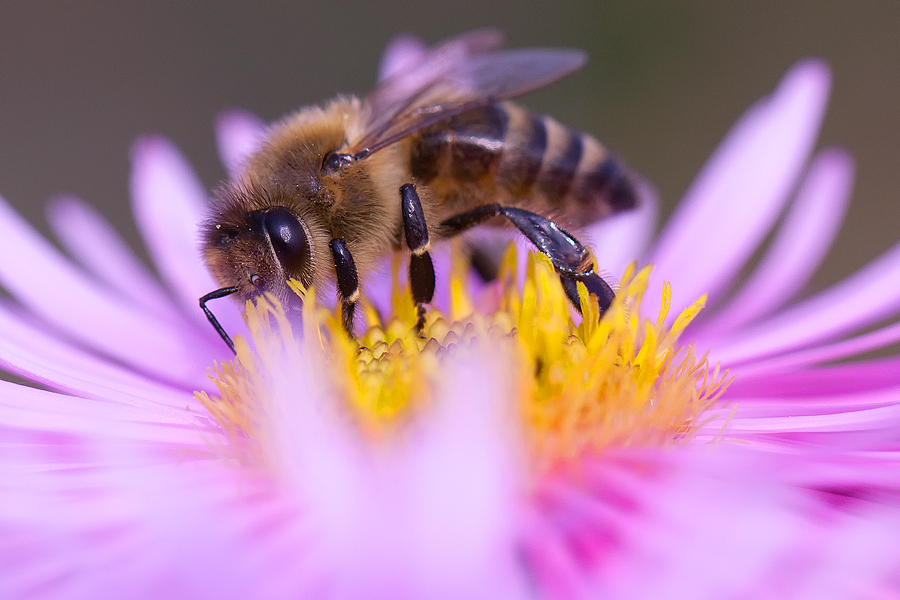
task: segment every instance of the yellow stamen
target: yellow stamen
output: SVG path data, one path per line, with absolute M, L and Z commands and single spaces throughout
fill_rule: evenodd
M 639 307 L 647 288 L 650 268 L 627 271 L 612 307 L 602 317 L 595 298 L 579 283 L 579 292 L 585 317 L 577 323 L 549 260 L 537 254 L 529 257 L 523 289 L 517 287 L 515 250 L 511 245 L 502 260 L 498 284 L 485 292 L 498 298 L 495 311 L 478 313 L 466 285 L 468 265 L 457 255 L 450 277 L 450 307 L 447 315 L 429 310 L 421 338 L 413 331 L 417 313 L 407 287 L 398 284 L 395 262 L 392 316 L 383 319 L 371 305 L 362 300 L 365 329 L 357 342 L 343 334 L 339 313 L 317 305 L 314 290 L 294 289 L 305 298 L 302 311 L 303 336 L 295 337 L 279 303 L 271 297 L 247 305 L 247 320 L 256 353 L 238 336 L 236 361 L 216 366 L 213 378 L 220 394 L 216 399 L 202 392 L 196 395 L 238 444 L 245 459 L 265 413 L 266 369 L 278 363 L 272 352 L 285 353 L 300 361 L 305 352 L 325 355 L 331 384 L 346 410 L 369 436 L 386 437 L 407 418 L 427 406 L 441 374 L 441 361 L 461 345 L 484 342 L 506 347 L 515 362 L 509 368 L 515 374 L 526 446 L 538 465 L 552 465 L 582 453 L 599 451 L 608 446 L 665 444 L 688 438 L 700 413 L 720 395 L 727 384 L 727 373 L 711 367 L 691 346 L 677 346 L 678 337 L 706 303 L 704 296 L 679 314 L 671 326 L 666 326 L 671 296 L 668 284 L 663 287 L 660 314 L 655 321 L 641 317 Z

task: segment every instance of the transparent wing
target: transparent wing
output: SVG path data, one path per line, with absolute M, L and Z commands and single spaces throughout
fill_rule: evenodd
M 380 83 L 378 87 L 365 98 L 363 106 L 365 120 L 363 130 L 366 138 L 377 131 L 381 131 L 388 123 L 409 108 L 410 103 L 422 94 L 456 64 L 463 62 L 473 57 L 498 50 L 503 46 L 503 34 L 496 30 L 486 29 L 470 32 L 444 41 L 429 49 L 420 58 L 415 59 L 400 72 L 396 72 Z
M 459 53 L 473 55 L 498 50 L 503 46 L 504 36 L 499 30 L 489 29 L 482 29 L 469 32 L 443 41 L 428 49 L 420 39 L 409 34 L 402 34 L 392 39 L 388 44 L 382 57 L 381 66 L 381 72 L 384 76 L 379 79 L 379 84 L 385 83 L 390 77 L 400 73 L 405 73 L 422 64 L 426 60 L 435 60 L 440 53 Z M 398 63 L 398 68 L 392 68 Z
M 363 134 L 353 142 L 348 153 L 360 159 L 422 129 L 476 107 L 511 98 L 545 86 L 580 68 L 587 58 L 583 52 L 570 49 L 532 49 L 500 50 L 501 37 L 494 31 L 478 31 L 445 42 L 437 46 L 403 72 L 390 77 L 364 100 L 361 112 Z

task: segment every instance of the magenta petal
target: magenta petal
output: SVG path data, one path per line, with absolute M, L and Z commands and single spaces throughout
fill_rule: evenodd
M 219 153 L 222 161 L 231 177 L 237 176 L 240 172 L 246 159 L 259 148 L 265 135 L 266 125 L 261 119 L 249 112 L 237 110 L 231 110 L 221 114 L 217 120 L 216 129 Z
M 900 244 L 889 251 L 857 273 L 814 297 L 786 309 L 768 320 L 745 329 L 740 333 L 716 342 L 710 357 L 725 364 L 735 364 L 804 347 L 814 343 L 833 339 L 897 314 L 900 309 L 900 286 L 896 285 L 900 277 Z
M 737 124 L 698 176 L 663 232 L 650 258 L 655 265 L 651 289 L 658 289 L 662 281 L 673 281 L 672 308 L 676 313 L 705 293 L 716 294 L 722 290 L 766 235 L 782 209 L 815 140 L 825 107 L 830 80 L 828 68 L 820 61 L 808 60 L 797 65 L 786 75 L 773 95 L 750 109 Z M 655 307 L 648 306 L 649 313 L 655 313 Z
M 591 597 L 617 599 L 674 597 L 698 599 L 743 598 L 847 598 L 868 597 L 858 588 L 862 584 L 887 591 L 900 563 L 900 555 L 895 542 L 900 532 L 900 522 L 893 509 L 867 499 L 867 494 L 877 494 L 889 486 L 860 477 L 849 477 L 840 470 L 845 460 L 807 453 L 793 457 L 720 443 L 714 448 L 682 449 L 669 453 L 628 450 L 614 451 L 596 463 L 607 465 L 618 455 L 633 455 L 637 460 L 632 468 L 630 498 L 639 511 L 620 510 L 608 523 L 618 534 L 617 552 L 603 554 L 586 563 L 576 551 L 579 547 L 575 527 L 567 540 L 571 563 L 581 570 Z M 608 469 L 593 472 L 588 465 L 582 478 L 599 496 L 605 489 L 620 487 L 621 473 L 610 483 Z M 572 520 L 582 523 L 581 510 L 564 497 L 553 507 L 557 514 L 575 513 Z M 877 473 L 877 466 L 864 461 L 855 461 L 858 472 Z M 850 504 L 845 510 L 838 500 L 843 497 Z M 816 477 L 810 478 L 807 472 L 818 467 Z
M 65 248 L 101 281 L 118 292 L 130 302 L 160 318 L 181 323 L 183 318 L 156 278 L 147 269 L 107 221 L 94 209 L 80 200 L 72 197 L 63 197 L 55 200 L 48 208 L 49 221 Z
M 733 329 L 780 307 L 806 283 L 830 246 L 838 230 L 849 201 L 853 176 L 852 160 L 846 152 L 833 149 L 821 152 L 813 163 L 770 248 L 754 272 L 743 285 L 737 296 L 709 320 L 702 323 L 702 332 L 694 331 L 695 337 L 700 338 L 721 334 L 725 329 Z
M 791 355 L 786 355 L 787 360 L 781 362 L 779 358 L 735 369 L 735 380 L 729 387 L 728 398 L 740 399 L 746 397 L 803 398 L 805 403 L 817 398 L 828 398 L 837 395 L 889 388 L 900 387 L 900 358 L 896 357 L 854 363 L 802 369 L 792 368 Z M 892 327 L 895 341 L 900 341 L 900 323 Z M 809 364 L 803 361 L 801 365 Z
M 133 150 L 133 168 L 131 181 L 133 208 L 137 224 L 145 240 L 152 259 L 163 278 L 171 287 L 190 317 L 214 339 L 215 335 L 198 306 L 198 298 L 219 287 L 207 270 L 201 258 L 199 231 L 208 209 L 207 196 L 201 184 L 179 151 L 166 140 L 156 137 L 148 137 L 138 141 Z M 215 304 L 215 313 L 223 326 L 231 333 L 246 331 L 236 303 L 225 300 Z
M 184 385 L 202 381 L 202 374 L 211 360 L 209 344 L 198 344 L 193 347 L 186 346 L 182 329 L 156 318 L 97 285 L 86 276 L 82 270 L 76 268 L 4 202 L 0 200 L 0 255 L 18 258 L 0 261 L 0 278 L 5 288 L 21 302 L 64 335 L 70 336 L 91 348 L 125 362 L 141 370 Z
M 896 402 L 890 391 L 886 393 L 882 390 L 861 394 L 852 389 L 849 394 L 832 396 L 825 398 L 803 396 L 791 397 L 768 396 L 741 398 L 732 409 L 726 435 L 730 438 L 767 433 L 765 428 L 756 429 L 753 424 L 755 419 L 782 419 L 783 426 L 772 431 L 780 433 L 796 433 L 803 430 L 795 427 L 793 423 L 803 423 L 802 417 L 842 417 L 851 415 L 850 420 L 858 420 L 865 427 L 850 427 L 845 430 L 836 430 L 835 435 L 842 435 L 855 430 L 872 431 L 885 431 L 882 421 L 876 420 L 885 413 L 867 412 L 877 409 L 896 407 Z M 731 427 L 734 420 L 740 423 L 732 431 Z M 772 393 L 769 389 L 763 393 Z
M 382 55 L 377 78 L 380 82 L 413 66 L 425 55 L 427 49 L 423 41 L 417 37 L 409 34 L 405 34 L 393 38 L 388 44 Z
M 896 431 L 900 426 L 900 405 L 895 403 L 885 406 L 840 412 L 833 411 L 825 414 L 799 415 L 792 414 L 780 417 L 757 417 L 745 418 L 741 416 L 740 409 L 728 427 L 729 434 L 738 434 L 745 431 L 757 434 L 773 432 L 801 432 L 805 431 L 828 432 L 837 432 L 868 431 L 873 429 L 890 430 Z M 868 402 L 886 402 L 896 397 L 897 391 L 892 390 L 888 392 L 870 393 L 865 397 Z

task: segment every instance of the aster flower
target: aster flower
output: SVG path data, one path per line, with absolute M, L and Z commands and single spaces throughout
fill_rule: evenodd
M 0 280 L 11 297 L 0 302 L 0 363 L 37 386 L 0 382 L 0 597 L 395 598 L 891 597 L 900 594 L 900 427 L 900 359 L 856 357 L 900 340 L 900 326 L 886 323 L 900 312 L 900 246 L 832 288 L 803 300 L 794 299 L 834 237 L 849 196 L 853 163 L 842 149 L 813 150 L 830 81 L 824 65 L 808 60 L 793 68 L 772 94 L 750 109 L 727 136 L 660 234 L 654 238 L 655 209 L 649 194 L 639 211 L 602 222 L 588 231 L 600 265 L 620 277 L 619 299 L 602 321 L 574 322 L 547 265 L 521 251 L 506 253 L 500 284 L 480 288 L 448 253 L 437 266 L 444 294 L 429 317 L 427 342 L 407 335 L 413 307 L 389 269 L 367 285 L 365 351 L 339 334 L 333 313 L 305 289 L 303 336 L 294 336 L 277 305 L 267 300 L 248 307 L 246 325 L 237 308 L 221 302 L 216 311 L 228 331 L 240 334 L 234 362 L 195 304 L 214 285 L 200 262 L 196 237 L 207 195 L 177 150 L 161 138 L 144 138 L 135 146 L 132 188 L 135 215 L 160 278 L 148 271 L 102 218 L 79 200 L 65 197 L 50 206 L 50 221 L 70 259 L 44 240 L 3 202 L 0 211 Z M 220 151 L 232 171 L 254 147 L 264 127 L 250 115 L 232 112 L 219 122 Z M 386 54 L 381 73 L 391 73 L 422 49 L 416 40 L 402 39 Z M 746 280 L 737 275 L 762 245 L 762 258 Z

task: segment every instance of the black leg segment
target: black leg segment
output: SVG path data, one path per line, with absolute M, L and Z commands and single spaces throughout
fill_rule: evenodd
M 359 282 L 354 260 L 343 239 L 336 238 L 329 242 L 335 266 L 336 279 L 339 296 L 342 302 L 342 323 L 349 336 L 354 337 L 354 322 L 356 303 L 359 297 Z
M 234 343 L 230 337 L 206 305 L 209 300 L 221 298 L 236 293 L 239 289 L 236 287 L 225 287 L 213 291 L 203 296 L 199 300 L 199 305 L 214 328 L 232 352 L 236 354 Z
M 610 307 L 615 297 L 615 293 L 605 280 L 600 277 L 592 270 L 588 273 L 573 275 L 565 275 L 560 272 L 560 279 L 567 296 L 575 308 L 581 312 L 580 300 L 577 288 L 577 282 L 583 283 L 589 293 L 598 299 L 598 304 L 602 314 Z
M 441 224 L 441 229 L 447 237 L 451 237 L 463 232 L 485 221 L 490 218 L 498 216 L 502 213 L 502 207 L 498 204 L 491 204 L 478 207 L 445 220 Z
M 413 184 L 404 184 L 400 189 L 404 227 L 404 231 L 407 246 L 412 253 L 417 255 L 428 251 L 430 241 L 424 214 L 418 194 Z
M 597 297 L 601 312 L 606 312 L 616 295 L 608 284 L 594 272 L 594 264 L 589 252 L 577 239 L 549 219 L 522 209 L 492 204 L 479 207 L 448 219 L 441 223 L 442 232 L 448 236 L 456 235 L 492 217 L 501 216 L 506 218 L 529 239 L 536 248 L 550 259 L 561 280 L 564 289 L 568 298 L 580 313 L 581 308 L 577 290 L 577 281 L 584 283 L 589 293 Z
M 417 307 L 418 317 L 416 327 L 418 332 L 424 327 L 425 317 L 425 304 L 430 303 L 434 295 L 435 283 L 435 277 L 433 263 L 429 253 L 430 240 L 424 214 L 419 197 L 414 186 L 410 184 L 404 184 L 400 189 L 405 238 L 407 246 L 412 254 L 410 261 L 409 278 L 413 300 Z

